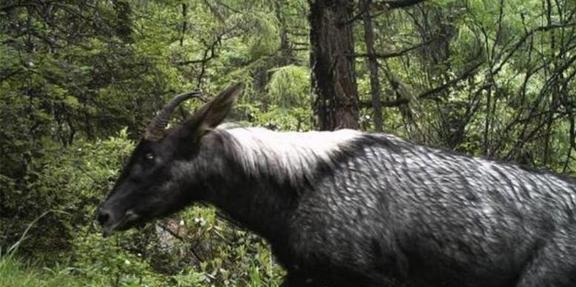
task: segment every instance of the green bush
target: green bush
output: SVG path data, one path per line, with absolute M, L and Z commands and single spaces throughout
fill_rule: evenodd
M 127 137 L 126 131 L 122 131 L 118 136 L 94 142 L 79 142 L 66 148 L 53 151 L 43 158 L 35 177 L 28 185 L 30 191 L 26 194 L 13 194 L 12 201 L 26 204 L 30 219 L 18 221 L 18 235 L 22 235 L 29 221 L 37 219 L 19 245 L 18 253 L 28 258 L 33 258 L 34 266 L 48 268 L 54 272 L 63 272 L 93 286 L 275 286 L 283 272 L 273 261 L 269 248 L 261 239 L 245 231 L 237 229 L 218 217 L 215 209 L 204 207 L 193 207 L 171 218 L 160 221 L 139 229 L 117 234 L 107 239 L 102 238 L 99 228 L 93 222 L 96 207 L 111 188 L 122 165 L 135 145 Z M 162 226 L 178 227 L 177 237 L 163 231 Z

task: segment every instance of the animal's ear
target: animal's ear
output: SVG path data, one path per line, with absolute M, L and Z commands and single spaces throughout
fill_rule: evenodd
M 243 84 L 237 83 L 227 88 L 210 101 L 203 106 L 196 112 L 192 116 L 186 125 L 189 128 L 205 130 L 209 130 L 218 126 L 223 121 L 230 111 L 233 105 L 235 98 L 243 91 Z

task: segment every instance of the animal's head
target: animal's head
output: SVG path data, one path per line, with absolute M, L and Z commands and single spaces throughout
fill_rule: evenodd
M 205 146 L 217 144 L 208 139 L 212 129 L 219 125 L 229 112 L 235 97 L 242 91 L 242 86 L 238 84 L 228 88 L 212 100 L 203 106 L 178 128 L 167 130 L 166 127 L 172 113 L 180 103 L 195 96 L 195 94 L 186 94 L 176 97 L 169 102 L 151 122 L 147 128 L 143 139 L 139 142 L 123 170 L 114 187 L 100 207 L 97 214 L 97 220 L 102 226 L 105 237 L 116 230 L 125 230 L 139 223 L 143 223 L 152 219 L 170 214 L 183 208 L 192 201 L 203 199 L 203 184 L 205 171 L 215 163 L 210 161 L 215 155 L 209 154 L 211 149 Z

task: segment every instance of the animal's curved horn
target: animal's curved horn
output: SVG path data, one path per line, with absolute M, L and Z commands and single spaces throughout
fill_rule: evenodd
M 201 96 L 201 92 L 194 91 L 196 92 L 190 92 L 178 95 L 165 105 L 155 118 L 151 121 L 146 130 L 144 138 L 150 141 L 158 141 L 164 137 L 164 131 L 170 119 L 171 115 L 178 106 L 183 102 L 191 98 Z

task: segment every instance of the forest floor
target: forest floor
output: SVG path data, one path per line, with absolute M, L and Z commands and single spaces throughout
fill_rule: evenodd
M 74 276 L 69 274 L 67 270 L 38 269 L 30 266 L 10 256 L 0 257 L 0 287 L 65 287 L 88 286 L 102 286 L 97 283 L 92 284 Z

